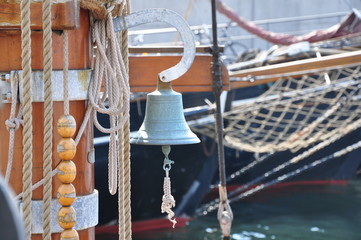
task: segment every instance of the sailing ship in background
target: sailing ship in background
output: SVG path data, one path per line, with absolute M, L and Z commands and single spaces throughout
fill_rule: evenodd
M 355 177 L 361 164 L 359 139 L 361 135 L 359 128 L 360 111 L 359 100 L 359 88 L 361 79 L 359 70 L 361 41 L 359 12 L 355 9 L 340 25 L 339 29 L 332 28 L 333 36 L 330 32 L 324 31 L 328 37 L 314 43 L 302 42 L 282 47 L 274 46 L 270 50 L 262 52 L 250 59 L 250 54 L 242 54 L 247 60 L 242 59 L 227 66 L 231 81 L 232 90 L 228 92 L 224 107 L 225 129 L 226 161 L 231 202 L 247 197 L 272 185 L 282 186 L 282 181 L 288 184 L 342 184 Z M 203 143 L 186 147 L 174 146 L 170 158 L 175 161 L 175 166 L 172 170 L 172 193 L 177 201 L 176 216 L 181 217 L 181 225 L 194 216 L 200 216 L 217 209 L 217 200 L 201 204 L 202 199 L 216 187 L 218 166 L 215 145 L 214 119 L 212 115 L 214 110 L 212 93 L 183 93 L 186 118 L 193 131 L 197 132 Z M 171 226 L 160 212 L 163 172 L 161 151 L 156 147 L 132 145 L 132 190 L 133 228 L 135 232 Z M 101 226 L 97 228 L 100 234 L 116 231 L 112 224 L 117 215 L 111 206 L 116 206 L 116 199 L 104 192 L 100 196 Z M 96 183 L 98 190 L 106 189 L 106 182 L 99 180 L 106 167 L 105 155 L 107 142 L 100 138 L 96 142 Z M 131 104 L 131 131 L 137 131 L 143 120 L 145 102 L 138 99 Z M 204 99 L 209 103 L 205 106 Z M 315 36 L 321 36 L 319 31 Z
M 314 44 L 301 44 L 296 52 L 314 52 L 318 60 L 295 62 L 297 71 L 288 70 L 279 72 L 282 64 L 273 68 L 259 69 L 244 69 L 259 61 L 252 61 L 248 64 L 229 66 L 230 76 L 238 81 L 231 82 L 234 93 L 229 95 L 225 105 L 225 138 L 227 146 L 227 166 L 235 170 L 228 179 L 232 185 L 241 187 L 230 193 L 231 202 L 243 198 L 285 180 L 296 183 L 306 180 L 310 181 L 350 179 L 360 165 L 360 159 L 355 153 L 361 145 L 358 141 L 359 111 L 359 69 L 360 53 L 356 51 L 325 57 L 318 57 L 323 53 L 320 49 L 332 42 L 340 49 L 358 48 L 358 35 L 346 35 L 341 39 L 331 40 L 325 45 L 318 43 L 316 51 Z M 208 116 L 214 110 L 211 103 L 203 107 L 204 98 L 212 99 L 211 93 L 186 93 L 184 102 L 185 107 L 190 107 L 185 112 L 190 124 L 202 140 L 202 144 L 184 147 L 174 146 L 170 158 L 176 162 L 176 167 L 172 169 L 173 194 L 178 202 L 175 212 L 178 217 L 178 226 L 182 226 L 192 216 L 205 214 L 217 208 L 217 199 L 198 208 L 204 196 L 209 192 L 217 181 L 215 174 L 217 170 L 213 125 L 214 120 Z M 163 155 L 158 147 L 146 146 L 133 146 L 132 153 L 133 164 L 132 201 L 134 231 L 147 230 L 171 225 L 158 210 L 161 204 L 163 173 L 162 161 Z M 70 76 L 77 76 L 84 85 L 90 78 L 91 57 L 88 51 L 91 47 L 88 39 L 89 29 L 88 12 L 83 9 L 80 14 L 64 19 L 54 25 L 60 29 L 75 28 L 80 24 L 80 29 L 70 32 L 70 51 L 73 55 L 70 61 L 70 69 L 76 69 Z M 96 149 L 95 174 L 96 186 L 100 191 L 100 223 L 98 233 L 108 233 L 115 229 L 118 234 L 118 226 L 112 229 L 112 225 L 118 218 L 114 210 L 117 206 L 117 199 L 107 194 L 107 183 L 104 176 L 108 165 L 106 158 L 108 147 L 104 138 L 99 138 L 95 141 Z M 77 201 L 84 201 L 91 206 L 97 206 L 98 195 L 93 186 L 93 171 L 92 145 L 89 137 L 93 129 L 87 128 L 83 136 L 80 132 L 78 153 L 74 160 L 79 159 L 77 167 L 80 173 L 74 183 L 77 189 Z M 6 86 L 10 92 L 15 93 L 18 88 L 16 69 L 21 69 L 19 58 L 10 58 L 11 52 L 20 52 L 25 49 L 20 46 L 21 32 L 16 30 L 10 34 L 6 30 L 0 39 L 5 49 L 6 60 L 1 62 L 2 72 L 0 82 Z M 80 100 L 72 95 L 71 109 L 77 121 L 81 122 L 85 113 L 86 89 L 83 85 L 75 90 L 83 89 Z M 143 108 L 144 102 L 134 101 L 132 105 L 131 129 L 137 131 L 142 120 L 138 110 Z M 16 163 L 11 173 L 10 182 L 14 182 L 14 188 L 20 198 L 22 185 L 27 185 L 16 180 L 22 177 L 20 164 Z M 83 237 L 93 238 L 97 218 L 93 216 L 79 234 Z M 34 105 L 34 112 L 43 112 L 42 88 L 36 88 L 38 94 L 34 95 L 38 102 L 24 101 L 28 105 Z M 36 178 L 42 178 L 42 165 L 41 156 L 50 156 L 35 150 L 34 171 L 38 171 Z M 35 48 L 32 56 L 35 60 L 31 68 L 42 69 L 41 48 Z M 40 140 L 43 135 L 41 122 L 34 121 L 34 130 L 29 134 Z M 284 52 L 289 56 L 301 56 L 287 49 L 272 52 L 278 60 L 284 58 Z M 32 177 L 27 179 L 29 186 L 23 188 L 29 193 L 23 198 L 32 201 Z M 32 219 L 27 224 L 27 234 L 40 234 L 42 230 L 31 229 Z M 1 114 L 0 119 L 5 121 L 10 111 L 10 105 L 6 103 L 2 110 L 7 114 Z M 62 111 L 62 104 L 54 104 L 54 114 L 57 119 Z M 11 144 L 4 141 L 1 145 L 1 156 L 6 155 L 8 148 Z M 278 81 L 272 85 L 250 86 L 271 81 L 281 77 L 288 80 Z M 79 10 L 76 2 L 69 2 L 67 10 L 75 11 Z M 357 29 L 359 23 L 356 17 L 351 21 L 349 29 Z M 53 64 L 57 70 L 62 64 L 58 53 Z M 34 31 L 34 43 L 41 44 L 39 31 Z M 87 217 L 91 214 L 84 214 L 90 207 L 80 208 L 79 216 Z M 16 109 L 17 97 L 5 101 Z M 53 33 L 54 44 L 60 43 L 63 37 Z M 34 141 L 32 145 L 37 149 L 42 148 L 43 141 Z M 14 154 L 15 159 L 20 159 L 22 145 Z M 41 199 L 42 195 L 38 189 L 34 193 L 33 197 Z M 318 169 L 321 164 L 327 164 L 328 171 Z M 40 30 L 42 21 L 38 21 L 33 27 Z M 347 43 L 340 48 L 337 43 L 348 39 Z M 266 60 L 267 65 L 275 59 L 267 55 Z M 28 73 L 26 83 L 31 84 L 31 77 Z M 53 167 L 59 163 L 58 157 L 53 163 Z M 237 101 L 251 96 L 257 98 Z M 202 52 L 209 52 L 210 48 L 203 48 Z M 4 125 L 0 130 L 3 136 L 5 131 Z M 322 66 L 308 67 L 323 62 Z M 30 167 L 23 170 L 27 172 L 34 170 Z M 48 174 L 51 186 L 51 168 Z M 37 81 L 41 81 L 41 77 L 33 77 Z M 29 118 L 24 119 L 27 123 L 32 122 Z M 51 191 L 47 200 L 52 200 Z M 52 55 L 52 51 L 48 49 L 47 54 Z M 63 20 L 68 21 L 68 25 L 64 25 Z M 74 180 L 74 171 L 70 179 Z M 32 6 L 39 10 L 39 5 Z M 19 28 L 17 21 L 14 28 Z M 46 25 L 51 32 L 51 25 Z M 58 99 L 65 101 L 65 96 Z M 60 9 L 56 3 L 54 7 Z

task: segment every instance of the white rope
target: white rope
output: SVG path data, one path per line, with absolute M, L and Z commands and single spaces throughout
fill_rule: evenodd
M 163 213 L 167 213 L 167 219 L 173 223 L 173 225 L 172 227 L 174 228 L 176 223 L 177 223 L 176 219 L 173 218 L 175 214 L 174 213 L 172 210 L 173 207 L 175 207 L 175 200 L 171 193 L 171 182 L 169 176 L 169 171 L 167 168 L 166 173 L 166 177 L 164 177 L 163 189 L 164 193 L 163 198 L 162 196 L 161 212 Z
M 109 192 L 115 195 L 118 185 L 118 162 L 123 159 L 118 159 L 117 148 L 117 144 L 122 144 L 117 142 L 117 133 L 121 132 L 127 119 L 129 118 L 129 86 L 127 73 L 116 36 L 115 36 L 111 14 L 109 11 L 107 20 L 98 21 L 94 23 L 93 36 L 96 47 L 96 59 L 94 72 L 94 76 L 90 84 L 89 97 L 89 103 L 93 109 L 92 113 L 95 126 L 102 132 L 110 134 L 109 153 Z M 103 127 L 98 121 L 97 114 L 108 114 L 110 121 L 110 128 Z M 104 92 L 102 96 L 100 94 L 100 88 L 104 78 Z M 125 101 L 120 101 L 125 98 Z
M 163 170 L 165 171 L 166 175 L 164 178 L 163 189 L 164 195 L 163 193 L 161 208 L 161 212 L 163 213 L 167 213 L 167 217 L 169 221 L 173 223 L 173 229 L 174 227 L 177 222 L 175 218 L 172 218 L 176 215 L 175 214 L 172 210 L 176 203 L 174 198 L 171 193 L 171 181 L 169 176 L 169 172 L 174 161 L 170 160 L 169 158 L 169 154 L 172 148 L 168 145 L 163 145 L 162 147 L 162 151 L 165 157 L 164 159 L 163 166 Z
M 22 123 L 23 125 L 22 114 L 22 109 L 20 106 L 17 117 L 15 117 L 18 94 L 19 81 L 18 76 L 18 72 L 12 73 L 10 78 L 11 82 L 11 86 L 12 98 L 10 114 L 9 119 L 5 121 L 5 123 L 6 127 L 9 132 L 9 139 L 8 160 L 7 167 L 5 177 L 5 182 L 8 183 L 11 175 L 11 171 L 13 163 L 14 147 L 15 135 L 16 129 L 17 131 Z

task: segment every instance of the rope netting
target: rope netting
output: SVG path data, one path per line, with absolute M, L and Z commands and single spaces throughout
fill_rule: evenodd
M 361 79 L 360 66 L 354 66 L 313 73 L 297 78 L 278 79 L 266 92 L 254 99 L 243 100 L 229 111 L 224 114 L 225 127 L 224 132 L 225 145 L 235 149 L 259 153 L 289 150 L 296 151 L 313 143 L 338 139 L 359 127 L 361 123 L 361 97 L 360 93 Z M 192 130 L 210 137 L 215 137 L 212 124 L 206 125 L 194 125 Z

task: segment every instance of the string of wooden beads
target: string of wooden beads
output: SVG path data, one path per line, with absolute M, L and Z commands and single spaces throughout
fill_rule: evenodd
M 72 160 L 74 158 L 76 151 L 76 146 L 75 142 L 72 138 L 75 133 L 76 129 L 76 122 L 74 118 L 70 115 L 64 115 L 59 118 L 57 125 L 57 130 L 62 138 L 59 142 L 57 146 L 57 151 L 60 158 L 62 160 L 58 166 L 58 173 L 57 175 L 62 184 L 58 187 L 57 194 L 58 201 L 62 206 L 58 212 L 58 224 L 64 229 L 61 234 L 60 237 L 61 240 L 76 240 L 80 238 L 76 230 L 73 228 L 76 222 L 76 214 L 75 209 L 71 206 L 75 200 L 76 196 L 76 192 L 75 188 L 72 183 L 76 176 L 76 166 Z

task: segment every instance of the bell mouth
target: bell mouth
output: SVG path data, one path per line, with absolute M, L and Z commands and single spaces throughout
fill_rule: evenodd
M 130 135 L 130 143 L 132 144 L 145 145 L 182 145 L 195 144 L 200 143 L 200 139 L 190 130 L 185 133 L 179 134 L 173 134 L 176 136 L 172 137 L 172 136 L 163 132 L 164 133 L 159 133 L 157 134 L 153 133 L 149 134 L 149 133 L 145 131 L 140 130 L 136 132 L 132 132 Z

